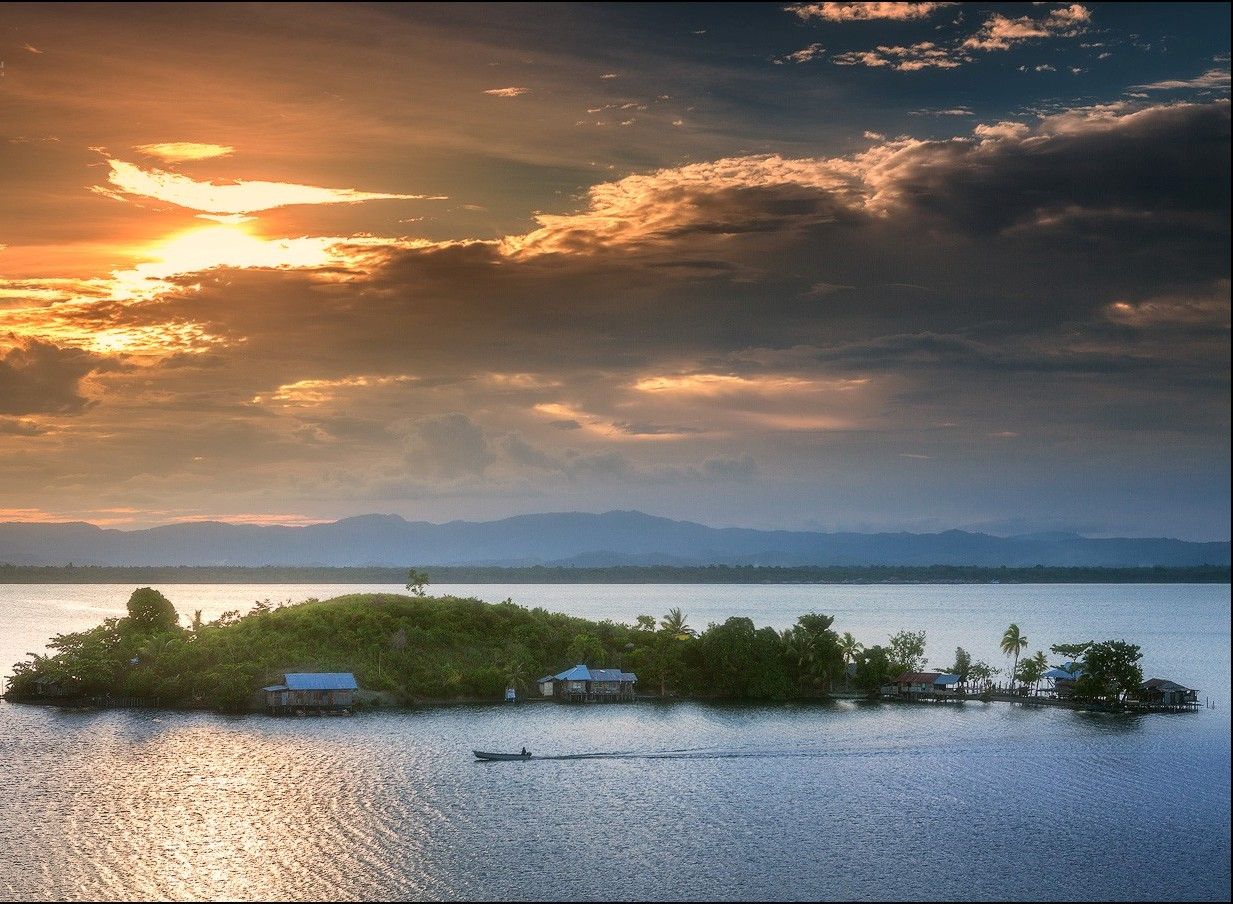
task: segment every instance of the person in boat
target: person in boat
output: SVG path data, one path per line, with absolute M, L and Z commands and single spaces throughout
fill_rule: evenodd
M 524 745 L 521 750 L 521 755 L 523 756 L 528 756 L 528 752 Z

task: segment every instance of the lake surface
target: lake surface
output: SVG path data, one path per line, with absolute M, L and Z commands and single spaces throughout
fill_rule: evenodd
M 697 628 L 737 613 L 782 628 L 810 609 L 837 615 L 836 627 L 874 644 L 900 628 L 927 630 L 931 664 L 948 666 L 957 644 L 998 666 L 997 640 L 1009 621 L 1018 621 L 1035 650 L 1063 640 L 1124 637 L 1145 647 L 1145 671 L 1198 687 L 1216 706 L 1193 714 L 1125 716 L 976 703 L 947 707 L 850 703 L 748 707 L 689 704 L 569 707 L 548 704 L 439 708 L 338 719 L 281 719 L 135 710 L 79 713 L 0 703 L 0 898 L 514 898 L 1030 899 L 1227 900 L 1230 894 L 1229 587 L 1220 585 L 1062 586 L 482 585 L 434 589 L 620 620 L 681 605 Z M 4 669 L 58 631 L 79 630 L 121 611 L 131 588 L 112 585 L 0 585 L 0 660 Z M 185 615 L 202 608 L 208 617 L 267 597 L 275 601 L 391 587 L 169 585 L 161 587 Z M 503 764 L 473 763 L 470 748 L 515 749 L 524 746 L 554 758 Z

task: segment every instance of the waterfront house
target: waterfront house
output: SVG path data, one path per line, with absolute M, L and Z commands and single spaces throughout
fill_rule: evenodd
M 959 692 L 960 676 L 948 673 L 932 672 L 903 672 L 888 688 L 884 688 L 883 694 L 889 689 L 890 693 L 901 695 L 955 695 Z
M 1152 678 L 1142 683 L 1139 698 L 1141 702 L 1157 706 L 1198 706 L 1197 690 L 1188 688 L 1170 680 L 1158 678 Z
M 580 664 L 558 674 L 542 677 L 538 682 L 541 695 L 569 702 L 613 702 L 633 700 L 637 675 L 616 669 L 593 669 L 584 664 Z
M 352 673 L 286 673 L 282 684 L 271 685 L 262 689 L 265 694 L 267 711 L 274 713 L 290 713 L 300 711 L 335 712 L 348 712 L 353 707 L 358 686 Z
M 1066 698 L 1073 695 L 1075 683 L 1083 674 L 1082 666 L 1072 662 L 1066 662 L 1062 666 L 1053 668 L 1045 672 L 1043 676 L 1051 682 L 1054 695 L 1060 699 Z

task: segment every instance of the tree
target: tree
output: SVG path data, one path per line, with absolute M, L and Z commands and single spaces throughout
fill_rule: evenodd
M 896 671 L 889 649 L 875 644 L 857 654 L 854 681 L 857 687 L 871 694 L 875 693 L 885 684 L 894 678 L 901 670 Z
M 635 626 L 638 630 L 652 632 L 656 630 L 657 622 L 654 616 L 644 614 L 636 616 Z
M 984 685 L 988 683 L 996 672 L 998 671 L 982 660 L 978 660 L 970 664 L 968 671 L 969 679 L 979 685 Z
M 1004 633 L 1000 645 L 1000 649 L 1005 655 L 1014 657 L 1014 662 L 1011 673 L 1012 692 L 1014 687 L 1015 674 L 1018 668 L 1018 661 L 1021 651 L 1028 646 L 1028 638 L 1022 634 L 1018 625 L 1013 622 Z
M 576 635 L 570 645 L 568 651 L 571 661 L 578 664 L 597 664 L 605 657 L 603 647 L 599 639 L 592 634 L 584 632 Z
M 854 661 L 857 654 L 863 649 L 863 645 L 855 639 L 853 635 L 849 632 L 845 632 L 841 637 L 838 644 L 845 665 Z
M 1084 642 L 1069 644 L 1054 644 L 1050 649 L 1054 654 L 1062 657 L 1065 661 L 1070 663 L 1077 662 L 1084 654 L 1088 648 L 1092 645 L 1092 641 L 1086 641 Z
M 674 607 L 667 612 L 660 624 L 664 632 L 678 639 L 684 640 L 696 636 L 696 631 L 686 623 L 687 617 L 680 608 Z
M 1025 687 L 1030 686 L 1036 690 L 1048 667 L 1047 660 L 1043 651 L 1038 651 L 1033 657 L 1023 660 L 1019 665 L 1015 677 Z
M 961 647 L 957 647 L 955 653 L 955 660 L 949 670 L 949 672 L 958 676 L 962 684 L 966 684 L 970 675 L 972 663 L 970 654 Z
M 426 572 L 413 568 L 408 571 L 406 586 L 405 589 L 411 592 L 412 596 L 423 597 L 426 595 L 425 588 L 429 581 L 429 577 Z
M 925 632 L 912 632 L 904 630 L 892 636 L 889 642 L 889 653 L 892 665 L 896 667 L 899 673 L 920 671 L 928 663 L 924 655 L 926 640 Z
M 1075 697 L 1120 701 L 1128 694 L 1138 690 L 1143 680 L 1141 667 L 1137 664 L 1142 657 L 1140 647 L 1123 641 L 1091 642 L 1086 649 L 1081 662 L 1083 672 L 1075 684 Z
M 124 621 L 122 628 L 142 634 L 152 634 L 178 630 L 178 615 L 172 603 L 161 592 L 145 586 L 134 591 L 127 602 L 128 617 Z

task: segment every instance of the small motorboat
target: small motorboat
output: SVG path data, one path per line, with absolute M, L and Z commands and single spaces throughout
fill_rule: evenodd
M 532 757 L 532 753 L 524 748 L 520 753 L 511 753 L 489 752 L 477 750 L 472 750 L 476 758 L 483 761 L 505 761 L 528 760 Z

